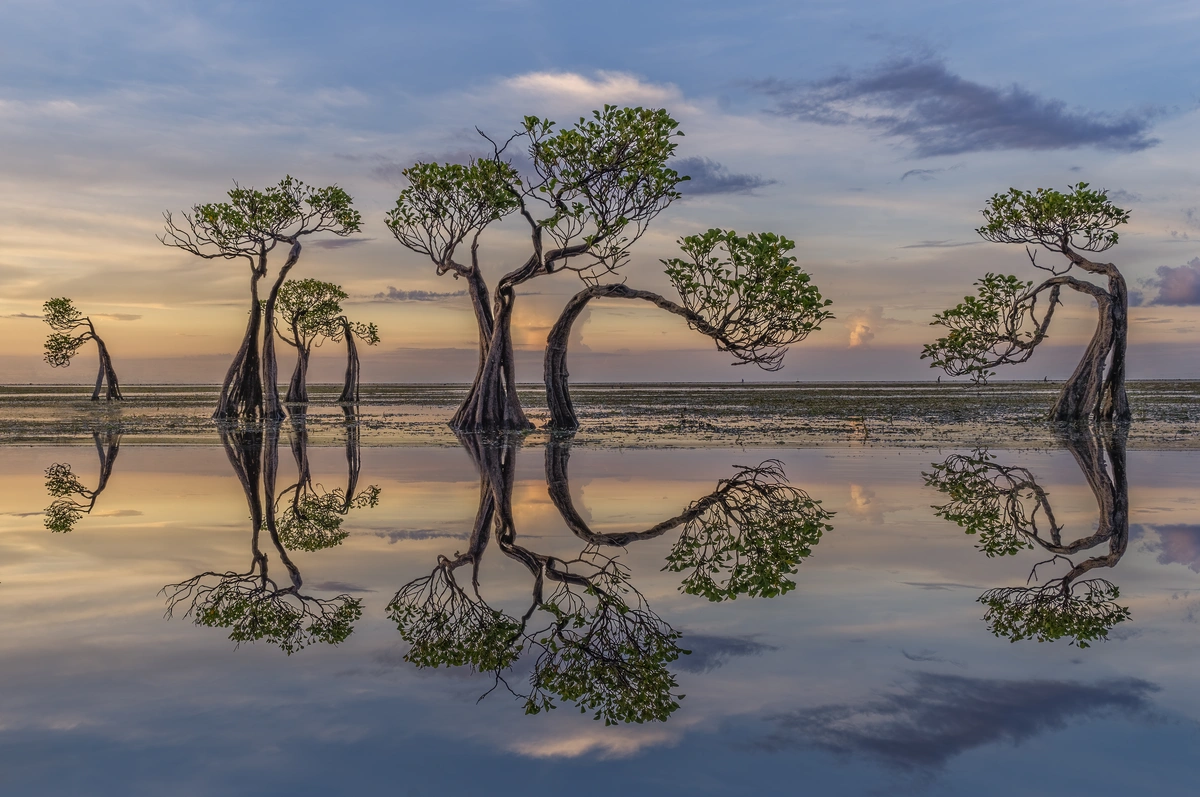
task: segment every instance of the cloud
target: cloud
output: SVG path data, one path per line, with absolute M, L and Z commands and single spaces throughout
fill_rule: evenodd
M 674 664 L 675 668 L 693 673 L 707 673 L 724 666 L 731 658 L 759 655 L 767 651 L 778 650 L 773 646 L 759 642 L 750 637 L 731 637 L 711 635 L 698 635 L 686 634 L 682 641 L 683 647 L 691 651 L 690 655 L 680 657 Z
M 923 650 L 916 653 L 910 653 L 902 648 L 901 652 L 905 659 L 918 663 L 944 663 L 951 664 L 960 668 L 966 668 L 966 664 L 960 661 L 937 656 L 935 651 Z
M 903 249 L 934 248 L 952 248 L 976 245 L 981 242 L 974 241 L 964 242 L 955 242 L 947 240 L 924 240 L 916 243 L 899 247 Z
M 875 339 L 876 334 L 896 325 L 907 325 L 913 322 L 898 319 L 888 318 L 883 315 L 882 307 L 876 306 L 850 315 L 844 323 L 849 333 L 848 348 L 856 348 L 865 346 Z
M 953 166 L 944 168 L 910 169 L 901 176 L 900 181 L 903 182 L 909 177 L 913 177 L 921 181 L 929 181 L 937 179 L 934 175 L 949 171 L 955 171 L 963 168 L 963 164 L 957 164 Z
M 405 540 L 425 540 L 442 538 L 463 539 L 469 537 L 469 531 L 455 532 L 433 529 L 415 529 L 411 530 L 396 530 L 375 532 L 374 536 L 387 540 L 389 545 Z
M 761 744 L 768 749 L 776 750 L 803 745 L 837 753 L 871 757 L 898 769 L 937 769 L 964 752 L 1005 740 L 1016 745 L 1046 732 L 1062 729 L 1072 721 L 1103 714 L 1148 715 L 1152 706 L 1147 697 L 1160 688 L 1141 679 L 1123 678 L 1089 684 L 1046 680 L 1014 681 L 915 672 L 910 681 L 893 692 L 879 694 L 859 704 L 834 704 L 803 709 L 772 717 L 777 727 Z
M 926 590 L 945 590 L 962 588 L 963 589 L 980 589 L 975 585 L 970 585 L 951 582 L 900 582 L 906 585 L 915 587 Z
M 39 314 L 17 313 L 5 315 L 0 317 L 6 318 L 19 319 L 17 318 L 42 320 L 43 316 Z
M 361 237 L 357 238 L 343 238 L 325 239 L 309 242 L 305 246 L 321 249 L 335 250 L 357 246 L 376 239 L 373 238 Z
M 1108 191 L 1107 197 L 1115 202 L 1126 203 L 1140 202 L 1143 198 L 1141 194 L 1120 189 Z
M 94 313 L 90 314 L 100 318 L 107 318 L 119 321 L 133 321 L 140 320 L 143 316 L 139 314 L 115 313 Z
M 1156 269 L 1157 279 L 1148 280 L 1147 284 L 1158 289 L 1158 293 L 1149 304 L 1179 306 L 1200 305 L 1200 257 L 1198 257 L 1179 267 L 1161 266 Z
M 609 71 L 597 71 L 594 78 L 571 72 L 533 72 L 502 80 L 501 87 L 523 95 L 531 95 L 599 108 L 605 104 L 626 105 L 652 105 L 661 107 L 666 104 L 676 104 L 680 97 L 679 89 L 671 85 L 657 85 L 645 82 L 636 76 L 628 73 Z
M 463 290 L 452 292 L 437 292 L 421 290 L 408 291 L 399 289 L 393 286 L 388 286 L 387 291 L 375 294 L 372 298 L 376 301 L 412 301 L 433 302 L 451 298 L 456 298 L 466 296 L 467 291 Z
M 336 581 L 323 581 L 306 585 L 313 590 L 346 593 L 361 593 L 374 592 L 375 590 L 351 583 Z
M 1150 525 L 1158 537 L 1158 542 L 1146 545 L 1148 550 L 1158 552 L 1157 561 L 1161 564 L 1179 563 L 1185 565 L 1194 572 L 1200 573 L 1200 525 L 1189 524 Z
M 925 58 L 907 58 L 886 62 L 868 73 L 844 74 L 813 83 L 797 83 L 774 80 L 760 82 L 754 87 L 777 101 L 773 112 L 799 120 L 834 126 L 858 125 L 907 142 L 917 158 L 997 150 L 1057 150 L 1088 146 L 1122 152 L 1140 151 L 1159 143 L 1146 135 L 1157 112 L 1126 113 L 1118 116 L 1068 108 L 1063 101 L 1041 97 L 1015 84 L 999 88 L 976 83 L 950 72 L 942 61 Z
M 735 193 L 748 194 L 759 188 L 777 184 L 778 181 L 754 174 L 730 172 L 725 165 L 705 157 L 696 156 L 679 159 L 669 165 L 681 174 L 689 176 L 690 180 L 680 186 L 685 196 Z

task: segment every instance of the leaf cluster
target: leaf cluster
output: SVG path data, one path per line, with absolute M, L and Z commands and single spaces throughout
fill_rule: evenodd
M 340 333 L 341 300 L 348 298 L 348 294 L 337 284 L 309 278 L 285 281 L 277 295 L 277 314 L 275 318 L 277 326 L 281 321 L 287 324 L 292 334 L 293 345 L 299 345 L 308 348 L 320 338 L 332 338 Z
M 1117 243 L 1120 237 L 1115 228 L 1129 221 L 1130 212 L 1114 205 L 1108 198 L 1106 190 L 1093 190 L 1086 181 L 1069 187 L 1067 192 L 1041 188 L 1031 191 L 1010 188 L 1007 192 L 993 195 L 982 212 L 986 223 L 975 231 L 986 240 L 994 242 L 1030 244 L 1061 253 L 1069 248 L 1097 252 L 1106 250 Z
M 753 597 L 774 597 L 791 591 L 796 585 L 789 577 L 811 553 L 823 534 L 833 528 L 828 522 L 834 515 L 805 493 L 789 485 L 778 461 L 770 460 L 752 468 L 744 468 L 731 479 L 721 482 L 713 494 L 701 500 L 703 510 L 687 522 L 667 558 L 664 570 L 688 573 L 680 587 L 685 593 L 702 596 L 711 601 L 732 600 L 743 594 Z
M 181 601 L 191 600 L 187 612 L 197 625 L 230 629 L 229 639 L 237 643 L 262 640 L 275 645 L 289 655 L 315 643 L 338 645 L 353 632 L 353 624 L 362 616 L 361 600 L 344 594 L 331 599 L 321 599 L 299 594 L 295 588 L 279 590 L 267 579 L 253 574 L 207 573 L 163 590 L 172 592 L 168 598 L 168 616 Z M 211 576 L 219 576 L 215 585 L 206 580 Z
M 808 273 L 797 266 L 795 257 L 788 254 L 796 246 L 790 239 L 768 232 L 740 236 L 734 231 L 713 228 L 701 234 L 683 237 L 678 241 L 685 256 L 661 261 L 685 308 L 701 318 L 708 328 L 691 325 L 714 338 L 719 349 L 733 354 L 741 363 L 754 363 L 769 371 L 779 370 L 787 346 L 820 329 L 820 324 L 834 315 L 826 309 L 832 300 L 824 299 Z
M 998 466 L 993 457 L 986 449 L 976 449 L 970 456 L 953 455 L 942 463 L 933 465 L 933 471 L 922 474 L 926 485 L 938 490 L 951 499 L 949 503 L 933 507 L 937 516 L 955 523 L 971 535 L 978 535 L 977 547 L 990 557 L 1014 555 L 1019 551 L 1034 548 L 1033 540 L 1040 539 L 1039 514 L 1045 516 L 1051 536 L 1060 531 L 1049 504 L 1047 495 L 1027 469 Z
M 470 597 L 453 579 L 453 567 L 444 561 L 427 577 L 415 580 L 398 591 L 386 608 L 387 616 L 396 624 L 402 639 L 411 645 L 404 658 L 418 667 L 465 666 L 476 672 L 500 672 L 512 666 L 523 650 L 522 637 L 524 624 L 489 606 L 482 599 Z
M 320 232 L 329 232 L 342 237 L 360 231 L 362 219 L 349 194 L 338 186 L 314 187 L 288 175 L 276 185 L 260 190 L 236 184 L 228 193 L 228 201 L 195 205 L 184 217 L 183 225 L 176 223 L 169 212 L 165 214 L 166 230 L 160 241 L 205 258 L 262 257 L 281 241 L 294 242 L 298 237 Z
M 400 193 L 395 205 L 387 214 L 385 220 L 394 237 L 408 249 L 428 256 L 437 265 L 439 275 L 455 267 L 454 258 L 457 247 L 469 236 L 477 237 L 489 224 L 507 216 L 519 207 L 520 179 L 512 165 L 498 159 L 472 159 L 467 165 L 418 162 L 402 171 L 409 184 Z
M 1042 642 L 1068 637 L 1079 648 L 1087 648 L 1091 642 L 1107 639 L 1108 632 L 1117 624 L 1131 618 L 1129 609 L 1115 603 L 1120 589 L 1102 578 L 1072 583 L 1064 579 L 1057 579 L 1035 588 L 1023 587 L 990 589 L 977 600 L 987 608 L 984 618 L 990 631 L 998 637 L 1004 637 L 1013 642 L 1029 638 Z
M 73 472 L 70 464 L 54 463 L 45 470 L 45 486 L 48 493 L 54 499 L 44 512 L 43 522 L 46 529 L 56 533 L 69 533 L 84 514 L 90 510 L 90 506 L 70 497 L 77 495 L 89 499 L 94 493 L 87 489 Z
M 1019 363 L 1028 359 L 1035 347 L 1045 339 L 1049 316 L 1037 319 L 1038 291 L 1030 291 L 1033 284 L 1012 276 L 989 273 L 975 283 L 978 289 L 978 296 L 967 296 L 962 303 L 934 316 L 931 324 L 949 328 L 949 334 L 924 347 L 921 358 L 932 360 L 930 367 L 940 368 L 952 376 L 970 376 L 975 384 L 982 384 L 995 374 L 994 367 L 1001 364 Z M 1049 311 L 1057 301 L 1057 288 L 1053 288 Z
M 536 641 L 540 650 L 531 678 L 532 690 L 525 701 L 526 714 L 535 714 L 555 708 L 555 699 L 567 700 L 606 725 L 631 722 L 664 721 L 678 708 L 683 695 L 673 693 L 678 685 L 667 665 L 685 652 L 676 644 L 681 635 L 648 608 L 639 592 L 627 586 L 612 591 L 588 588 L 586 601 L 563 585 L 540 606 L 554 616 L 554 624 Z
M 677 146 L 675 139 L 682 136 L 677 123 L 665 110 L 607 105 L 569 127 L 559 128 L 552 121 L 531 116 L 525 118 L 522 133 L 529 141 L 529 154 L 537 179 L 529 188 L 525 196 L 544 205 L 550 214 L 535 221 L 563 250 L 577 246 L 588 257 L 579 265 L 566 265 L 588 279 L 595 279 L 599 274 L 617 269 L 628 256 L 628 248 L 643 234 L 650 221 L 680 195 L 677 186 L 687 179 L 667 165 Z

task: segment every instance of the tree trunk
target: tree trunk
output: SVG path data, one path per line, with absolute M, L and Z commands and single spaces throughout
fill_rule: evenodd
M 1128 294 L 1126 284 L 1122 275 L 1114 270 L 1109 279 L 1109 290 L 1113 298 L 1111 310 L 1113 335 L 1112 356 L 1105 387 L 1105 396 L 1101 409 L 1103 419 L 1113 423 L 1124 424 L 1129 422 L 1132 418 L 1125 386 L 1126 366 L 1126 354 L 1128 331 Z
M 1109 291 L 1092 295 L 1097 304 L 1098 317 L 1096 330 L 1075 371 L 1067 381 L 1050 412 L 1050 419 L 1057 422 L 1074 423 L 1088 420 L 1127 423 L 1131 417 L 1125 385 L 1127 330 L 1127 292 L 1124 278 L 1114 269 L 1109 275 Z
M 266 420 L 280 420 L 286 416 L 280 401 L 278 386 L 278 366 L 275 352 L 274 315 L 278 293 L 290 270 L 298 260 L 301 252 L 301 243 L 297 240 L 291 240 L 292 245 L 287 258 L 272 286 L 264 308 L 264 327 L 266 331 L 263 338 L 262 366 L 265 391 L 262 404 L 262 417 Z
M 300 403 L 306 404 L 309 400 L 306 387 L 307 369 L 311 352 L 310 348 L 302 343 L 296 347 L 297 355 L 296 365 L 291 378 L 285 400 L 287 404 Z
M 544 361 L 544 379 L 550 416 L 547 428 L 557 432 L 575 432 L 580 426 L 570 397 L 567 364 L 568 345 L 573 325 L 587 305 L 593 298 L 621 298 L 647 301 L 673 314 L 683 317 L 693 329 L 716 340 L 721 341 L 721 333 L 698 315 L 684 307 L 653 292 L 633 289 L 623 284 L 591 286 L 576 294 L 567 304 L 549 333 Z
M 343 390 L 338 400 L 340 404 L 359 403 L 360 362 L 352 328 L 347 318 L 342 317 L 343 333 L 345 337 L 347 348 L 347 365 Z
M 216 409 L 212 415 L 213 419 L 226 420 L 240 418 L 251 420 L 258 417 L 262 403 L 262 387 L 258 338 L 262 315 L 258 293 L 258 282 L 262 275 L 261 270 L 252 271 L 250 316 L 242 343 L 226 375 Z
M 356 492 L 361 469 L 361 454 L 359 425 L 351 407 L 344 405 L 343 410 L 345 417 L 345 453 L 347 464 L 347 485 L 342 509 L 343 513 L 349 511 Z
M 82 340 L 92 339 L 97 344 L 98 354 L 98 371 L 91 401 L 98 401 L 102 387 L 107 381 L 106 400 L 122 400 L 117 379 L 106 345 L 96 332 L 90 319 L 84 318 L 89 331 L 83 336 Z
M 481 342 L 485 342 L 479 370 L 468 396 L 450 421 L 451 428 L 463 433 L 528 431 L 533 428 L 521 408 L 516 387 L 511 331 L 511 323 L 515 297 L 511 288 L 502 287 L 497 290 L 495 302 L 494 324 L 484 325 L 477 300 L 478 290 L 468 277 L 472 295 L 480 325 Z

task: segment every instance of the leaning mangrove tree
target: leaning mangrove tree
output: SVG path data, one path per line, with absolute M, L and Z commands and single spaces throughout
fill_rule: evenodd
M 833 302 L 823 298 L 808 274 L 796 265 L 796 258 L 788 254 L 796 246 L 792 240 L 769 232 L 740 236 L 733 230 L 711 229 L 704 233 L 678 239 L 683 257 L 661 261 L 679 298 L 677 302 L 651 291 L 634 289 L 623 283 L 590 285 L 570 299 L 548 337 L 544 366 L 551 430 L 575 431 L 579 426 L 569 392 L 567 361 L 568 345 L 573 325 L 590 301 L 599 298 L 640 299 L 685 319 L 689 327 L 713 339 L 719 351 L 730 353 L 740 365 L 752 363 L 767 371 L 780 370 L 787 347 L 820 328 L 820 323 L 833 316 L 826 308 Z
M 99 368 L 91 400 L 98 401 L 102 387 L 106 388 L 105 396 L 107 400 L 122 400 L 119 384 L 106 344 L 99 336 L 91 319 L 75 307 L 71 299 L 64 297 L 47 300 L 43 306 L 43 319 L 53 331 L 45 341 L 44 360 L 53 367 L 67 367 L 82 346 L 90 341 L 95 341 L 98 350 Z
M 991 198 L 982 212 L 986 223 L 976 233 L 990 242 L 1024 244 L 1031 265 L 1052 275 L 1038 284 L 1012 276 L 989 273 L 976 283 L 979 293 L 956 306 L 934 316 L 933 324 L 949 328 L 949 334 L 926 346 L 922 356 L 952 376 L 969 376 L 977 383 L 985 382 L 999 365 L 1026 362 L 1045 339 L 1064 287 L 1087 296 L 1097 305 L 1097 327 L 1082 358 L 1052 407 L 1049 418 L 1062 422 L 1086 420 L 1129 422 L 1131 414 L 1125 390 L 1128 294 L 1125 279 L 1114 264 L 1094 261 L 1081 253 L 1101 253 L 1118 243 L 1117 227 L 1127 222 L 1131 213 L 1112 204 L 1105 191 L 1095 191 L 1082 181 L 1065 192 L 1047 189 L 1025 191 L 1014 188 Z M 1049 265 L 1037 263 L 1037 254 L 1044 249 L 1064 258 Z M 1101 285 L 1068 273 L 1073 269 L 1101 278 L 1107 284 Z

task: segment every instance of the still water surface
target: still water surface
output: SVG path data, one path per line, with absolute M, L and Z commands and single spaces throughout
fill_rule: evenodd
M 233 432 L 194 446 L 140 446 L 109 429 L 88 446 L 6 448 L 0 469 L 0 793 L 18 795 L 448 794 L 740 794 L 1195 794 L 1200 715 L 1200 493 L 1200 452 L 1128 450 L 1118 438 L 1089 435 L 1042 451 L 860 448 L 663 450 L 465 441 L 461 448 L 360 447 L 350 429 L 344 446 L 308 446 L 302 430 L 285 425 L 279 433 Z

